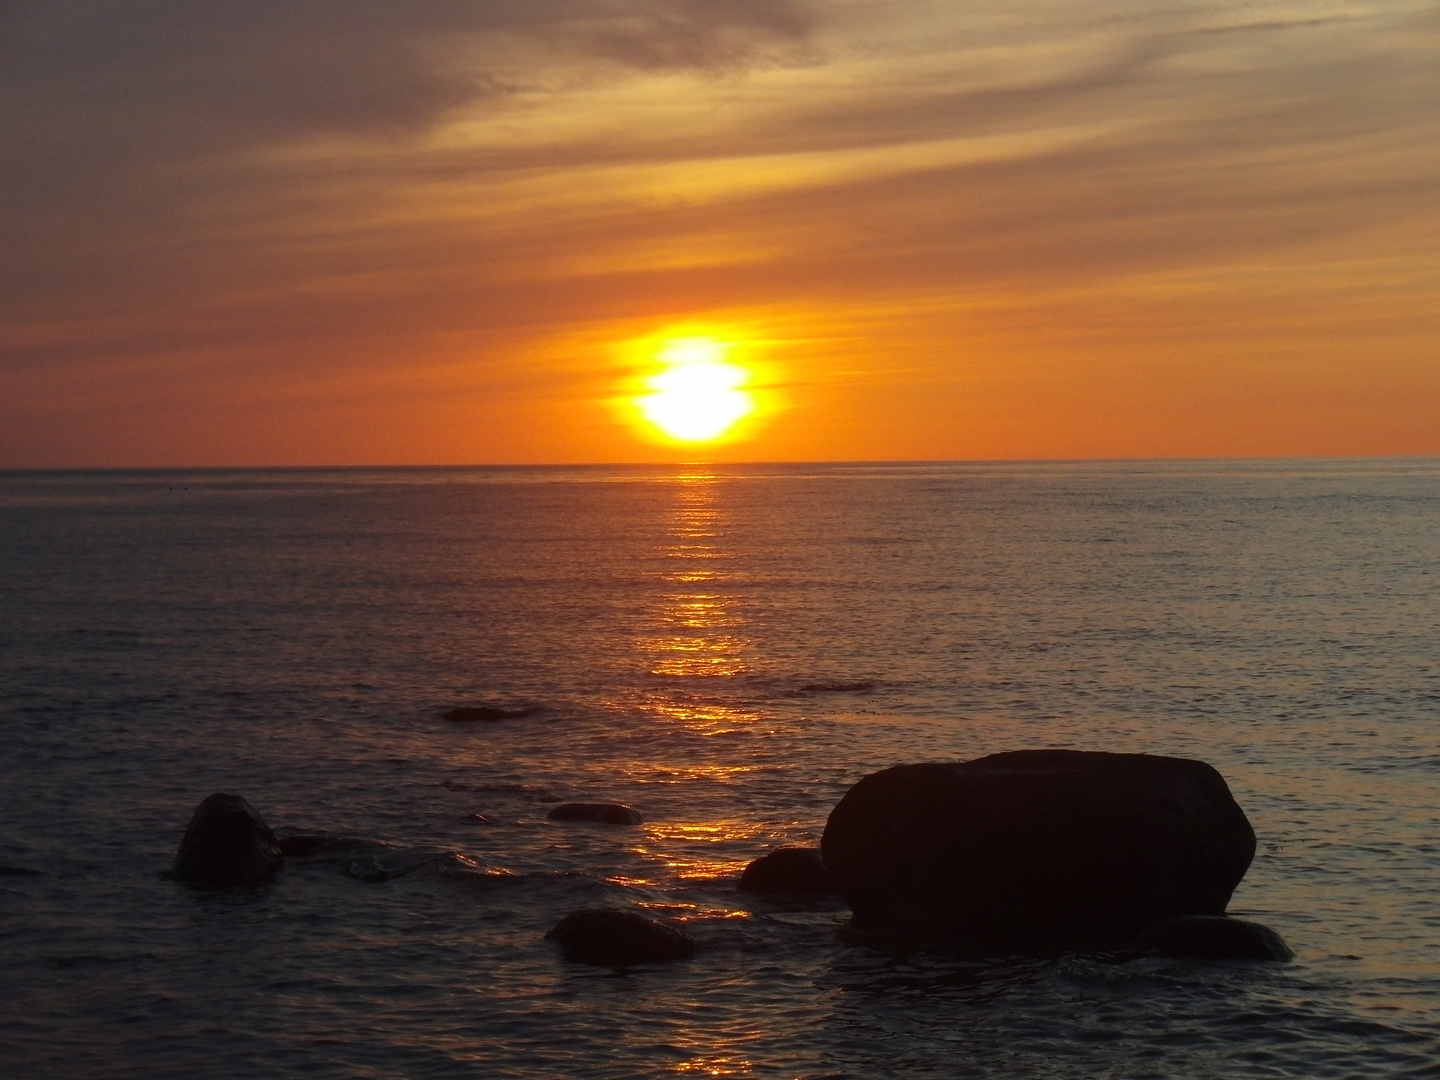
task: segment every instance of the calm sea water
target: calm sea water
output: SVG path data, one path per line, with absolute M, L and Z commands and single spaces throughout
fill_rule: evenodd
M 285 471 L 0 474 L 0 895 L 0 1072 L 15 1077 L 1213 1077 L 1440 1076 L 1440 461 Z M 965 962 L 935 952 L 890 952 L 846 935 L 844 907 L 762 901 L 736 892 L 738 870 L 775 845 L 817 841 L 829 810 L 853 781 L 886 765 L 1035 747 L 1144 751 L 1198 757 L 1220 768 L 1257 829 L 1261 849 L 1231 908 L 1281 930 L 1298 955 L 1288 966 L 1147 959 L 1116 966 L 1086 960 Z M 279 832 L 324 831 L 354 838 L 338 855 L 291 861 L 274 886 L 249 895 L 198 894 L 163 878 L 194 804 L 217 789 L 244 794 Z M 565 963 L 542 935 L 569 910 L 635 904 L 681 921 L 706 948 L 690 962 L 615 972 Z M 623 800 L 647 816 L 635 829 L 546 822 L 557 799 Z M 457 704 L 541 707 L 526 718 L 462 727 L 439 716 Z

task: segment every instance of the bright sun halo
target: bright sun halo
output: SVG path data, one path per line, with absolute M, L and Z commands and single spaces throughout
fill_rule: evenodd
M 635 399 L 635 404 L 648 421 L 670 438 L 685 442 L 704 442 L 718 439 L 755 408 L 752 395 L 742 388 L 749 378 L 749 371 L 725 359 L 731 346 L 711 338 L 693 337 L 669 340 L 655 355 L 664 369 L 645 380 L 650 392 Z

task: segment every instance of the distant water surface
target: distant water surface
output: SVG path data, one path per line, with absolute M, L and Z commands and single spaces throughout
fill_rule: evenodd
M 0 474 L 0 1072 L 14 1077 L 1065 1077 L 1360 1077 L 1440 1074 L 1440 462 L 1407 461 L 294 470 Z M 786 904 L 739 895 L 734 882 L 745 862 L 783 843 L 816 843 L 830 808 L 861 775 L 892 764 L 1039 746 L 1197 756 L 1220 768 L 1257 829 L 1261 849 L 1231 908 L 1279 929 L 1298 953 L 1291 965 L 1009 960 L 979 963 L 854 940 L 843 906 Z M 353 839 L 339 854 L 290 862 L 274 886 L 247 895 L 199 894 L 163 878 L 193 806 L 218 789 L 244 794 L 280 832 L 329 832 Z M 542 935 L 569 910 L 635 904 L 678 920 L 706 947 L 693 961 L 615 972 L 565 963 Z M 544 814 L 559 799 L 626 801 L 647 817 L 635 828 L 548 823 Z M 459 726 L 440 717 L 456 704 L 538 709 L 524 718 Z

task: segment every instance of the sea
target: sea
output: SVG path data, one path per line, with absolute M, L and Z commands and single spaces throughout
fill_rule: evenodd
M 1440 1077 L 1440 459 L 6 472 L 0 477 L 0 1074 L 8 1078 L 945 1078 Z M 842 901 L 742 894 L 736 880 L 747 862 L 782 845 L 814 845 L 849 785 L 890 765 L 1049 747 L 1191 756 L 1215 765 L 1254 825 L 1260 844 L 1230 911 L 1280 931 L 1297 955 L 1291 963 L 1087 957 L 977 959 L 857 934 Z M 218 790 L 244 796 L 278 833 L 342 837 L 251 892 L 203 892 L 166 877 L 195 805 Z M 691 960 L 614 969 L 568 962 L 545 935 L 566 913 L 597 906 L 637 909 L 681 925 L 701 946 Z M 557 801 L 622 801 L 645 817 L 632 827 L 547 820 Z M 445 720 L 460 705 L 520 712 L 491 723 Z

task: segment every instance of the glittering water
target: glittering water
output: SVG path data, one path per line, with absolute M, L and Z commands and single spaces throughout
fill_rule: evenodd
M 0 1069 L 6 1076 L 607 1077 L 1346 1077 L 1440 1073 L 1440 462 L 284 471 L 0 475 L 0 986 Z M 1010 960 L 976 964 L 929 952 L 894 953 L 846 934 L 844 907 L 748 899 L 734 889 L 739 868 L 774 845 L 817 841 L 828 811 L 856 778 L 890 764 L 1044 746 L 1168 753 L 1207 759 L 1224 773 L 1260 835 L 1260 853 L 1231 907 L 1281 930 L 1299 955 L 1292 965 Z M 353 843 L 288 865 L 274 886 L 246 895 L 198 894 L 163 878 L 193 805 L 217 789 L 243 793 L 280 832 L 334 832 Z M 695 960 L 615 972 L 565 963 L 542 934 L 567 912 L 594 904 L 639 905 L 681 920 L 704 947 Z M 647 816 L 632 829 L 547 822 L 556 799 L 624 800 Z M 540 708 L 526 718 L 456 726 L 439 714 L 462 703 Z

